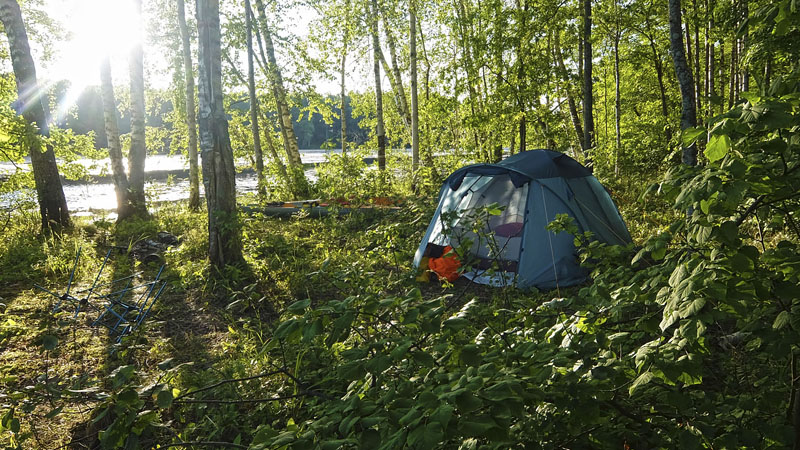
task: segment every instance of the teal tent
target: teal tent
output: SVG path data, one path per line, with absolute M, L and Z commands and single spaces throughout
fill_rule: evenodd
M 535 287 L 542 289 L 571 286 L 583 282 L 588 272 L 579 265 L 572 235 L 565 232 L 554 233 L 546 229 L 547 224 L 554 220 L 557 214 L 567 214 L 572 217 L 580 232 L 591 231 L 596 240 L 615 245 L 624 245 L 632 241 L 627 228 L 616 206 L 605 189 L 586 167 L 564 154 L 548 150 L 533 150 L 516 154 L 496 164 L 475 164 L 461 168 L 450 175 L 440 190 L 438 206 L 414 259 L 414 266 L 418 268 L 424 257 L 439 257 L 447 246 L 466 249 L 468 257 L 463 262 L 462 275 L 478 283 L 496 285 L 515 285 L 521 288 Z M 497 203 L 501 210 L 488 215 L 483 223 L 475 221 L 475 210 Z

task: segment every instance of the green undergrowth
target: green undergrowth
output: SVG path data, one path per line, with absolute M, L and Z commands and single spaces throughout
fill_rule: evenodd
M 207 266 L 204 212 L 192 212 L 179 205 L 158 210 L 149 220 L 118 225 L 102 222 L 81 225 L 59 237 L 36 237 L 32 217 L 18 222 L 3 243 L 2 267 L 20 272 L 5 277 L 0 333 L 3 391 L 0 435 L 8 448 L 43 448 L 80 442 L 90 448 L 156 448 L 163 446 L 266 449 L 349 448 L 389 449 L 400 448 L 785 448 L 794 445 L 800 400 L 797 370 L 800 323 L 800 227 L 799 99 L 790 89 L 776 89 L 768 99 L 751 95 L 747 102 L 710 121 L 709 128 L 687 131 L 685 142 L 707 138 L 704 167 L 678 167 L 647 189 L 644 181 L 609 183 L 636 241 L 627 247 L 608 247 L 579 232 L 567 215 L 553 221 L 551 230 L 574 234 L 582 262 L 591 270 L 592 283 L 548 292 L 484 288 L 466 282 L 418 284 L 410 263 L 434 209 L 432 197 L 408 198 L 401 208 L 313 219 L 302 214 L 283 220 L 250 213 L 240 216 L 246 265 L 214 273 Z M 77 247 L 87 252 L 76 274 L 79 286 L 89 284 L 107 248 L 115 249 L 110 275 L 158 269 L 127 257 L 126 247 L 161 230 L 175 234 L 182 242 L 164 254 L 169 289 L 143 327 L 116 347 L 103 331 L 87 325 L 93 312 L 52 314 L 52 300 L 31 289 L 33 282 L 63 290 Z M 23 272 L 13 256 L 23 257 L 32 269 Z

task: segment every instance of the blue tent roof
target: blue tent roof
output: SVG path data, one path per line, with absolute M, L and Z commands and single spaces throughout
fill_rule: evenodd
M 456 171 L 449 177 L 447 182 L 452 189 L 457 189 L 467 174 L 490 175 L 508 174 L 515 186 L 519 187 L 533 179 L 560 178 L 578 178 L 592 175 L 590 171 L 572 158 L 565 154 L 549 150 L 531 150 L 513 155 L 496 164 L 481 163 L 464 167 Z

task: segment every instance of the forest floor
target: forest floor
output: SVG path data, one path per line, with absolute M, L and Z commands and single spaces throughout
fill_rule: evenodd
M 374 211 L 337 217 L 276 219 L 255 215 L 243 215 L 242 232 L 246 266 L 215 277 L 208 272 L 205 256 L 205 215 L 182 207 L 161 208 L 149 220 L 119 225 L 101 221 L 80 224 L 59 239 L 36 237 L 21 226 L 6 239 L 7 256 L 0 260 L 4 271 L 0 291 L 0 400 L 6 409 L 0 412 L 13 431 L 15 419 L 19 433 L 0 433 L 0 443 L 22 444 L 23 448 L 97 448 L 97 432 L 108 426 L 108 392 L 113 391 L 126 367 L 135 367 L 142 386 L 155 386 L 163 382 L 164 369 L 181 364 L 191 364 L 191 373 L 171 382 L 186 389 L 205 385 L 204 379 L 238 370 L 249 347 L 263 345 L 271 323 L 292 303 L 307 298 L 314 305 L 368 291 L 380 295 L 398 295 L 419 286 L 425 299 L 451 294 L 456 305 L 464 298 L 490 301 L 499 291 L 459 280 L 454 284 L 434 282 L 421 285 L 415 282 L 411 261 L 432 212 L 428 202 L 411 202 L 399 211 Z M 74 318 L 70 306 L 54 313 L 55 298 L 34 288 L 34 282 L 60 293 L 65 291 L 77 249 L 82 249 L 74 290 L 90 286 L 109 246 L 126 247 L 140 239 L 154 236 L 159 231 L 167 231 L 179 237 L 181 243 L 163 253 L 166 268 L 162 277 L 169 285 L 142 326 L 115 346 L 106 328 L 91 325 L 101 311 L 101 304 L 93 301 Z M 144 278 L 153 277 L 160 264 L 144 264 L 122 251 L 113 252 L 100 283 L 141 271 Z M 544 301 L 560 293 L 535 294 Z M 28 261 L 13 260 L 15 254 L 27 254 Z M 142 387 L 139 397 L 154 393 Z M 35 228 L 35 218 L 31 218 L 29 228 Z M 148 413 L 142 405 L 138 414 Z
M 314 280 L 321 267 L 330 265 L 374 272 L 375 285 L 363 287 L 387 292 L 409 283 L 411 257 L 427 224 L 419 207 L 412 206 L 399 213 L 375 211 L 342 217 L 277 219 L 250 215 L 243 218 L 243 242 L 248 267 L 228 273 L 218 281 L 206 271 L 203 214 L 180 208 L 161 208 L 150 220 L 117 226 L 106 222 L 82 223 L 59 239 L 33 237 L 22 232 L 9 234 L 7 258 L 3 258 L 4 278 L 0 292 L 0 401 L 5 405 L 0 414 L 19 420 L 20 430 L 16 437 L 24 441 L 23 448 L 95 448 L 98 430 L 106 425 L 98 413 L 119 367 L 135 366 L 144 384 L 158 382 L 159 364 L 167 360 L 171 365 L 189 363 L 201 379 L 203 371 L 218 371 L 230 362 L 230 350 L 241 345 L 242 334 L 253 334 L 248 321 L 255 314 L 266 327 L 290 303 L 306 297 L 318 303 L 342 295 L 335 282 Z M 71 292 L 90 287 L 109 245 L 126 246 L 163 230 L 177 235 L 182 243 L 164 253 L 165 270 L 162 277 L 169 285 L 142 326 L 116 346 L 106 327 L 91 325 L 102 311 L 102 303 L 93 300 L 74 317 L 74 306 L 67 304 L 59 311 L 53 311 L 58 299 L 33 287 L 37 283 L 58 294 L 65 292 L 77 249 L 82 249 Z M 160 264 L 146 264 L 121 251 L 112 251 L 108 266 L 98 282 L 104 283 L 141 270 L 143 279 L 152 279 Z M 30 254 L 30 270 L 20 270 L 26 261 L 12 262 L 14 253 Z M 8 430 L 0 436 L 0 443 L 16 443 Z M 424 289 L 441 292 L 439 283 L 432 283 Z M 470 288 L 469 283 L 458 281 L 456 286 Z

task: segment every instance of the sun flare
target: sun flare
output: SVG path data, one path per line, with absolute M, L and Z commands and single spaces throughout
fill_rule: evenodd
M 76 101 L 86 87 L 92 85 L 99 85 L 99 70 L 101 61 L 108 56 L 111 60 L 115 75 L 126 75 L 127 57 L 132 48 L 141 41 L 140 16 L 132 0 L 120 0 L 112 2 L 107 0 L 84 0 L 78 1 L 61 2 L 64 9 L 64 18 L 62 22 L 71 37 L 65 42 L 48 72 L 51 81 L 66 80 L 70 85 L 69 91 L 59 102 L 56 118 L 62 117 Z M 115 81 L 124 81 L 121 76 L 115 76 Z

